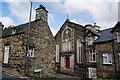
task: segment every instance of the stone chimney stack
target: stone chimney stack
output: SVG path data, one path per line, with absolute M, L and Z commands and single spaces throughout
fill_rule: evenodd
M 101 31 L 100 30 L 100 27 L 95 24 L 97 23 L 94 23 L 93 30 L 97 32 Z
M 0 31 L 3 30 L 4 26 L 1 21 L 0 23 Z
M 48 11 L 46 9 L 43 5 L 40 5 L 36 10 L 36 20 L 42 20 L 46 22 L 48 21 L 48 13 L 47 15 Z
M 92 25 L 90 24 L 86 24 L 85 27 L 86 30 L 92 30 Z

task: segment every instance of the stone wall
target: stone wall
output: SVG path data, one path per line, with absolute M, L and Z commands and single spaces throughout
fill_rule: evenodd
M 117 40 L 116 31 L 120 31 L 120 27 L 119 29 L 115 29 L 114 33 L 113 31 L 114 39 L 115 39 L 113 44 L 114 46 L 114 52 L 116 60 L 115 59 L 116 65 L 115 64 L 116 68 L 116 69 L 119 73 L 120 71 L 120 64 L 118 59 L 118 55 L 120 52 L 120 43 L 117 42 Z
M 96 56 L 97 65 L 97 69 L 98 77 L 101 77 L 106 78 L 109 74 L 110 73 L 115 71 L 114 60 L 114 56 L 112 48 L 112 42 L 108 42 L 104 43 L 98 44 L 96 46 L 96 52 L 97 50 L 96 54 L 97 58 Z M 103 64 L 103 58 L 102 54 L 105 53 L 111 53 L 112 55 L 112 64 Z
M 47 23 L 48 22 L 45 22 L 41 20 L 38 20 L 36 21 L 35 22 L 31 24 L 30 33 L 30 38 L 29 42 L 30 46 L 33 46 L 34 44 L 34 57 L 26 57 L 27 49 L 26 51 L 27 47 L 26 47 L 27 45 L 28 37 L 27 33 L 28 35 L 28 30 L 27 30 L 24 32 L 23 33 L 10 36 L 2 38 L 2 49 L 3 55 L 1 53 L 1 56 L 5 56 L 4 55 L 4 48 L 6 43 L 9 43 L 10 47 L 9 61 L 7 65 L 7 66 L 5 65 L 7 64 L 2 65 L 6 67 L 9 66 L 7 67 L 11 67 L 13 68 L 17 71 L 23 74 L 25 74 L 25 72 L 26 70 L 28 74 L 26 75 L 31 76 L 43 78 L 52 78 L 56 76 L 55 73 L 56 75 L 55 68 L 55 40 Z M 38 69 L 41 69 L 41 71 L 40 73 L 36 73 L 33 71 Z
M 55 70 L 55 41 L 53 36 L 47 23 L 41 20 L 37 21 L 37 23 L 32 25 L 31 31 L 30 34 L 30 45 L 34 45 L 35 49 L 34 59 L 31 59 L 30 64 L 31 66 L 29 68 L 30 76 L 34 76 L 44 78 L 51 78 L 55 77 L 55 73 L 56 75 Z M 38 69 L 41 69 L 41 72 L 40 73 L 36 73 L 33 71 Z
M 24 69 L 24 65 L 25 63 L 24 58 L 26 54 L 26 47 L 24 45 L 24 41 L 28 40 L 26 38 L 27 35 L 23 34 L 18 34 L 20 35 L 9 36 L 11 37 L 6 37 L 2 39 L 2 50 L 3 54 L 2 58 L 4 58 L 4 52 L 5 44 L 8 43 L 9 43 L 10 47 L 9 60 L 7 65 L 11 67 L 15 68 L 15 70 L 20 71 L 18 72 L 23 73 Z M 3 65 L 4 67 L 4 64 Z

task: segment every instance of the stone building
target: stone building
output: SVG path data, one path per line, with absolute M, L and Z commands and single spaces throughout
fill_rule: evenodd
M 94 40 L 93 44 L 95 45 L 95 49 L 96 61 L 96 73 L 97 77 L 107 78 L 108 77 L 112 77 L 110 78 L 114 77 L 111 75 L 114 75 L 114 71 L 115 73 L 120 72 L 119 68 L 120 68 L 119 62 L 120 64 L 120 58 L 119 54 L 120 50 L 118 47 L 120 47 L 119 43 L 120 41 L 120 34 L 119 36 L 120 28 L 119 30 L 120 26 L 120 23 L 118 22 L 115 26 L 115 27 L 103 30 L 102 30 L 98 32 L 100 35 L 96 40 Z
M 95 78 L 97 77 L 96 68 L 97 67 L 96 62 L 96 51 L 97 51 L 95 47 L 96 45 L 92 43 L 97 40 L 97 38 L 101 36 L 99 32 L 100 31 L 100 27 L 95 24 L 93 25 L 95 26 L 89 25 L 85 25 L 86 31 L 85 35 L 86 33 L 85 38 L 86 41 L 85 48 L 86 53 L 85 51 L 86 55 L 85 63 L 86 69 L 87 77 L 91 78 L 91 76 Z M 90 73 L 91 70 L 94 70 L 94 74 L 92 76 Z
M 118 22 L 115 26 L 115 27 L 103 30 L 100 30 L 100 27 L 96 25 L 96 23 L 95 22 L 93 26 L 89 24 L 84 26 L 71 22 L 67 19 L 58 32 L 55 37 L 56 41 L 56 66 L 58 71 L 64 73 L 75 75 L 83 77 L 94 78 L 102 78 L 113 77 L 111 76 L 110 76 L 112 72 L 120 72 L 120 48 L 119 50 L 120 44 L 119 46 L 120 40 L 120 22 Z
M 30 33 L 29 33 L 30 35 L 28 35 L 29 29 L 28 30 L 29 23 L 22 24 L 17 26 L 8 28 L 3 30 L 2 39 L 2 51 L 1 55 L 3 55 L 2 59 L 3 61 L 3 67 L 10 67 L 15 69 L 22 74 L 26 74 L 30 76 L 45 78 L 51 78 L 55 77 L 55 61 L 54 63 L 55 57 L 55 40 L 51 32 L 47 21 L 48 19 L 48 14 L 47 16 L 48 11 L 46 10 L 44 6 L 40 5 L 36 10 L 36 18 L 35 20 L 31 22 Z M 27 37 L 29 36 L 29 38 Z
M 71 20 L 67 19 L 66 20 L 58 32 L 55 37 L 57 45 L 56 43 L 56 61 L 57 71 L 60 72 L 64 73 L 75 74 L 77 71 L 78 75 L 82 74 L 81 75 L 83 74 L 82 67 L 83 69 L 83 56 L 79 57 L 81 55 L 83 55 L 83 44 L 80 44 L 79 42 L 84 40 L 84 36 L 85 28 L 81 25 L 71 22 L 69 21 Z M 77 70 L 77 66 L 81 66 L 81 69 L 79 71 Z

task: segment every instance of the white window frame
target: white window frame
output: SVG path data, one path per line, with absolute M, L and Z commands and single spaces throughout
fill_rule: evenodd
M 90 50 L 89 53 L 89 62 L 96 62 L 96 50 Z M 95 55 L 95 59 L 94 61 L 94 56 L 92 55 Z
M 117 34 L 117 42 L 120 42 L 120 32 L 115 33 Z
M 34 57 L 34 48 L 30 48 L 28 51 L 28 52 L 27 56 L 30 57 Z
M 102 57 L 103 55 L 103 64 L 112 64 L 112 54 L 110 53 L 103 53 Z
M 82 63 L 82 48 L 81 39 L 78 39 L 77 42 L 77 61 L 78 63 Z
M 5 45 L 4 52 L 4 59 L 3 63 L 8 64 L 9 58 L 10 49 L 10 45 Z
M 68 38 L 65 38 L 64 42 L 63 40 L 63 51 L 70 51 L 71 49 L 71 43 L 70 38 L 66 37 Z
M 94 40 L 93 41 L 93 37 L 90 36 L 88 37 L 87 38 L 88 45 L 91 45 L 92 44 Z
M 69 46 L 68 47 L 69 52 L 71 49 L 71 41 L 69 39 L 68 44 Z
M 56 47 L 56 62 L 59 62 L 59 44 L 57 42 Z

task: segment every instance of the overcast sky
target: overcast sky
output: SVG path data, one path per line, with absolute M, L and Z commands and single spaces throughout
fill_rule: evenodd
M 48 20 L 50 28 L 52 31 L 52 32 L 54 36 L 65 21 L 67 17 L 67 13 L 68 15 L 68 19 L 69 17 L 70 21 L 80 24 L 84 26 L 86 24 L 90 24 L 97 23 L 101 28 L 101 30 L 112 27 L 114 27 L 118 20 L 118 0 L 83 0 L 31 0 L 33 3 L 32 16 L 32 20 L 36 19 L 35 18 L 35 9 L 41 5 L 41 4 L 46 7 L 47 10 L 49 11 L 48 16 Z M 0 16 L 0 21 L 1 23 L 2 21 L 6 28 L 7 27 L 10 25 L 18 25 L 23 24 L 29 21 L 29 11 L 30 5 L 29 0 L 2 0 L 2 6 L 0 6 L 0 7 L 2 10 L 2 16 Z

